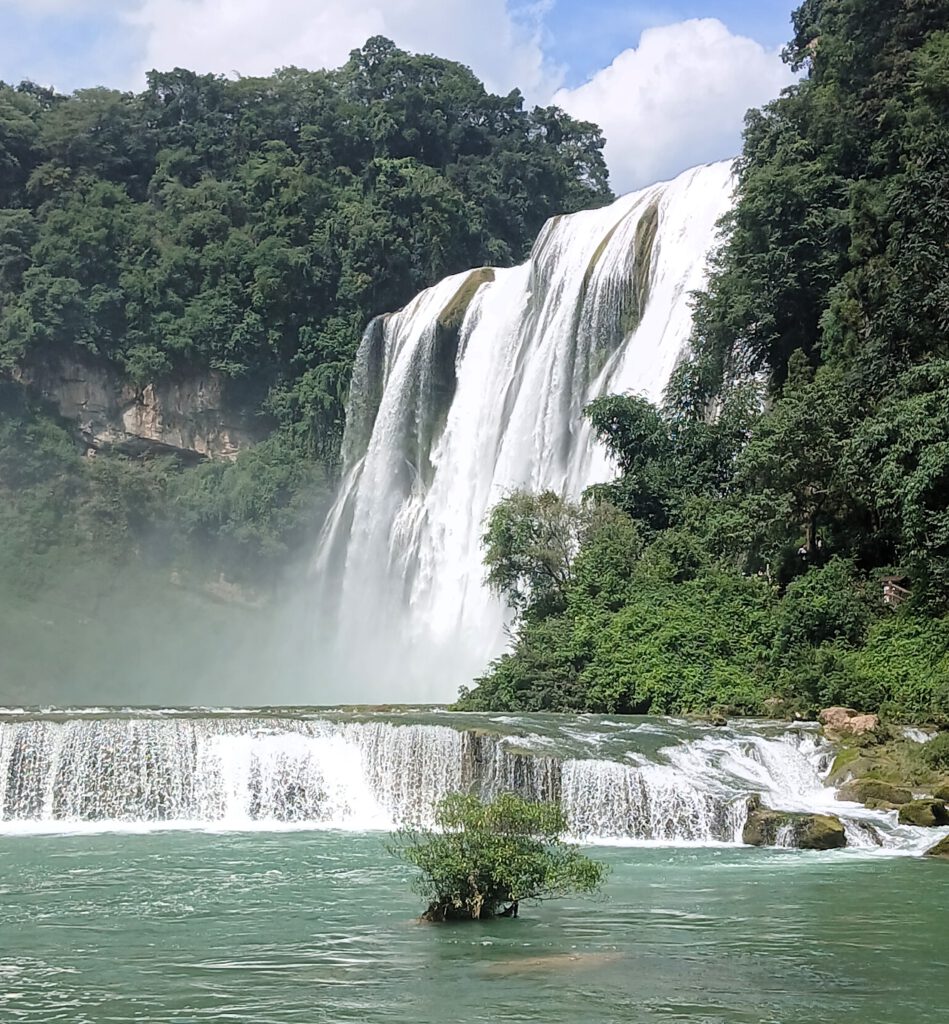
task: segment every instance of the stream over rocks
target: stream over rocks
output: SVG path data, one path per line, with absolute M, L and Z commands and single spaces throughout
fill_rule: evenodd
M 838 816 L 850 847 L 920 853 L 940 837 L 934 831 L 898 824 L 897 815 L 838 800 L 823 780 L 832 754 L 813 726 L 738 722 L 714 729 L 677 719 L 466 715 L 434 711 L 373 712 L 302 710 L 8 711 L 0 714 L 0 832 L 177 828 L 226 830 L 308 828 L 372 831 L 431 822 L 437 801 L 450 792 L 467 791 L 489 798 L 500 792 L 514 792 L 535 800 L 561 800 L 573 837 L 589 843 L 739 845 L 748 820 L 749 799 L 783 812 Z M 795 845 L 793 829 L 778 829 L 769 845 Z

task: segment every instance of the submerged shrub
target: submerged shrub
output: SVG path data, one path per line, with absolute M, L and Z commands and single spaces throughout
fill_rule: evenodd
M 472 920 L 496 916 L 516 916 L 520 900 L 552 900 L 572 893 L 591 894 L 599 889 L 607 872 L 605 866 L 582 855 L 577 847 L 560 839 L 568 825 L 559 805 L 531 802 L 510 794 L 502 794 L 489 804 L 472 795 L 452 794 L 443 799 L 436 810 L 435 829 L 407 829 L 399 832 L 391 847 L 392 852 L 421 871 L 414 888 L 428 904 L 422 918 L 429 921 Z

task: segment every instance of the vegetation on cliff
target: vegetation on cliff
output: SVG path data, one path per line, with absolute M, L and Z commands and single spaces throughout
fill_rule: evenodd
M 698 296 L 692 355 L 675 373 L 661 409 L 630 395 L 594 401 L 587 414 L 621 470 L 617 483 L 590 492 L 585 505 L 607 504 L 630 519 L 623 532 L 591 533 L 563 549 L 556 604 L 525 570 L 516 579 L 496 577 L 495 564 L 523 559 L 528 530 L 506 535 L 496 527 L 515 507 L 540 524 L 551 498 L 512 495 L 493 513 L 485 537 L 490 576 L 517 612 L 514 646 L 460 702 L 466 708 L 684 712 L 726 706 L 745 712 L 811 713 L 830 703 L 883 709 L 895 717 L 949 724 L 949 252 L 949 196 L 943 182 L 949 150 L 949 7 L 945 1 L 884 5 L 873 0 L 808 0 L 794 14 L 795 35 L 784 56 L 805 76 L 776 102 L 748 116 L 734 208 L 706 291 Z M 593 517 L 577 508 L 562 515 Z
M 601 131 L 552 107 L 525 109 L 521 94 L 491 95 L 468 69 L 451 61 L 405 53 L 383 38 L 372 38 L 337 71 L 280 70 L 268 78 L 226 78 L 177 70 L 151 73 L 141 95 L 94 87 L 65 96 L 29 83 L 0 87 L 0 521 L 0 558 L 7 586 L 21 579 L 35 590 L 45 573 L 58 571 L 63 553 L 94 549 L 108 559 L 160 549 L 159 539 L 195 560 L 265 579 L 315 528 L 339 452 L 345 396 L 359 335 L 373 316 L 396 309 L 444 275 L 484 263 L 508 265 L 523 258 L 547 217 L 610 200 Z M 182 469 L 173 458 L 86 457 L 74 424 L 60 421 L 21 386 L 24 370 L 53 365 L 61 357 L 107 367 L 132 387 L 212 370 L 224 377 L 226 400 L 270 439 L 231 464 Z
M 590 895 L 600 888 L 607 868 L 583 855 L 575 845 L 562 841 L 568 825 L 559 804 L 530 802 L 511 794 L 501 794 L 488 804 L 473 795 L 453 794 L 443 798 L 436 811 L 435 829 L 407 829 L 400 832 L 392 844 L 393 852 L 419 871 L 414 887 L 427 904 L 422 918 L 429 921 L 474 920 L 499 916 L 517 916 L 519 902 L 551 900 L 575 893 Z

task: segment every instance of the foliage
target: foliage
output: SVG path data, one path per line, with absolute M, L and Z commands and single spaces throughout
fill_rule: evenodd
M 610 200 L 600 130 L 551 107 L 525 110 L 520 93 L 492 96 L 466 67 L 436 57 L 411 55 L 376 36 L 335 72 L 284 69 L 267 78 L 226 78 L 186 71 L 152 72 L 141 95 L 89 88 L 65 97 L 26 83 L 15 88 L 0 84 L 0 367 L 76 349 L 115 365 L 134 383 L 154 382 L 181 368 L 214 368 L 228 375 L 235 391 L 265 402 L 293 422 L 311 422 L 313 453 L 331 459 L 338 449 L 345 389 L 358 336 L 372 316 L 403 306 L 415 293 L 448 274 L 485 263 L 508 265 L 524 256 L 546 218 Z
M 489 515 L 483 540 L 488 586 L 506 598 L 514 613 L 540 618 L 563 610 L 573 577 L 574 562 L 584 542 L 595 542 L 597 551 L 609 544 L 635 545 L 632 528 L 617 511 L 605 503 L 592 501 L 574 504 L 549 491 L 537 495 L 515 490 L 493 507 Z M 589 563 L 596 553 L 588 555 L 583 571 L 591 586 L 600 586 Z
M 930 740 L 921 747 L 919 752 L 920 758 L 929 768 L 938 771 L 949 771 L 949 733 L 943 733 Z
M 592 402 L 587 414 L 620 471 L 617 481 L 595 490 L 629 515 L 648 544 L 631 573 L 619 558 L 599 557 L 597 571 L 609 579 L 609 602 L 591 601 L 570 576 L 557 618 L 520 624 L 513 647 L 462 700 L 462 706 L 680 712 L 730 704 L 753 711 L 781 705 L 787 713 L 811 714 L 822 705 L 841 703 L 915 721 L 949 722 L 946 617 L 949 610 L 949 198 L 943 180 L 949 149 L 949 4 L 940 0 L 896 4 L 865 0 L 806 0 L 793 15 L 794 35 L 784 58 L 805 75 L 776 101 L 747 115 L 743 152 L 737 164 L 736 205 L 727 217 L 707 288 L 696 296 L 691 353 L 675 370 L 661 408 L 635 396 L 607 396 Z M 883 605 L 881 578 L 902 576 L 911 597 L 898 612 Z
M 594 894 L 604 881 L 606 867 L 582 855 L 577 847 L 561 840 L 568 823 L 559 805 L 526 801 L 511 794 L 502 794 L 489 804 L 472 795 L 455 794 L 445 797 L 437 806 L 434 830 L 402 830 L 392 845 L 393 852 L 420 871 L 415 888 L 428 905 L 423 917 L 434 922 L 449 919 L 478 919 L 496 916 L 506 906 L 526 900 L 539 901 L 560 898 L 573 893 Z
M 350 373 L 359 337 L 372 317 L 402 306 L 421 289 L 450 273 L 487 263 L 507 265 L 524 257 L 546 218 L 611 200 L 600 130 L 552 107 L 527 109 L 519 92 L 493 96 L 462 64 L 406 52 L 377 36 L 334 72 L 285 68 L 266 78 L 201 75 L 182 69 L 150 73 L 142 94 L 88 88 L 65 96 L 29 83 L 0 86 L 0 433 L 0 565 L 25 586 L 39 587 L 63 555 L 109 548 L 104 557 L 164 552 L 176 562 L 269 578 L 309 540 L 337 466 Z M 131 388 L 210 370 L 224 376 L 227 410 L 260 417 L 273 436 L 232 463 L 185 467 L 169 460 L 134 461 L 104 452 L 88 460 L 60 421 L 16 391 L 12 382 L 65 360 L 116 373 Z

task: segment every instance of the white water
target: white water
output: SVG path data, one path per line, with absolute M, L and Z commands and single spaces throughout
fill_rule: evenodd
M 573 835 L 586 841 L 740 844 L 750 794 L 757 794 L 774 809 L 832 812 L 844 817 L 850 846 L 914 851 L 936 842 L 931 831 L 896 827 L 893 816 L 838 802 L 820 778 L 827 754 L 809 732 L 794 732 L 772 738 L 752 729 L 717 731 L 687 739 L 659 720 L 645 733 L 634 723 L 611 734 L 612 749 L 627 748 L 617 759 L 545 756 L 559 741 L 530 732 L 501 737 L 439 725 L 263 716 L 189 717 L 159 715 L 118 717 L 12 716 L 0 722 L 0 833 L 97 829 L 209 828 L 219 829 L 330 828 L 357 831 L 389 829 L 408 823 L 431 823 L 436 802 L 448 793 L 468 790 L 489 798 L 501 792 L 517 792 L 532 799 L 561 800 Z M 666 730 L 658 746 L 645 753 L 640 739 Z M 577 730 L 578 739 L 596 741 L 597 734 Z
M 527 265 L 493 272 L 465 306 L 458 298 L 470 275 L 457 275 L 422 293 L 404 310 L 376 321 L 366 333 L 357 360 L 347 421 L 345 480 L 320 545 L 315 572 L 322 590 L 316 621 L 334 655 L 321 651 L 323 698 L 345 678 L 349 699 L 446 699 L 480 672 L 503 647 L 503 609 L 484 589 L 480 541 L 486 511 L 512 488 L 549 489 L 574 497 L 612 473 L 581 412 L 596 395 L 632 391 L 659 399 L 691 330 L 690 293 L 704 284 L 707 256 L 716 239 L 716 222 L 729 206 L 732 187 L 730 163 L 691 170 L 675 180 L 622 198 L 607 208 L 555 219 L 543 229 Z M 457 332 L 438 328 L 446 310 L 460 306 L 465 314 Z M 652 224 L 656 241 L 647 245 Z

